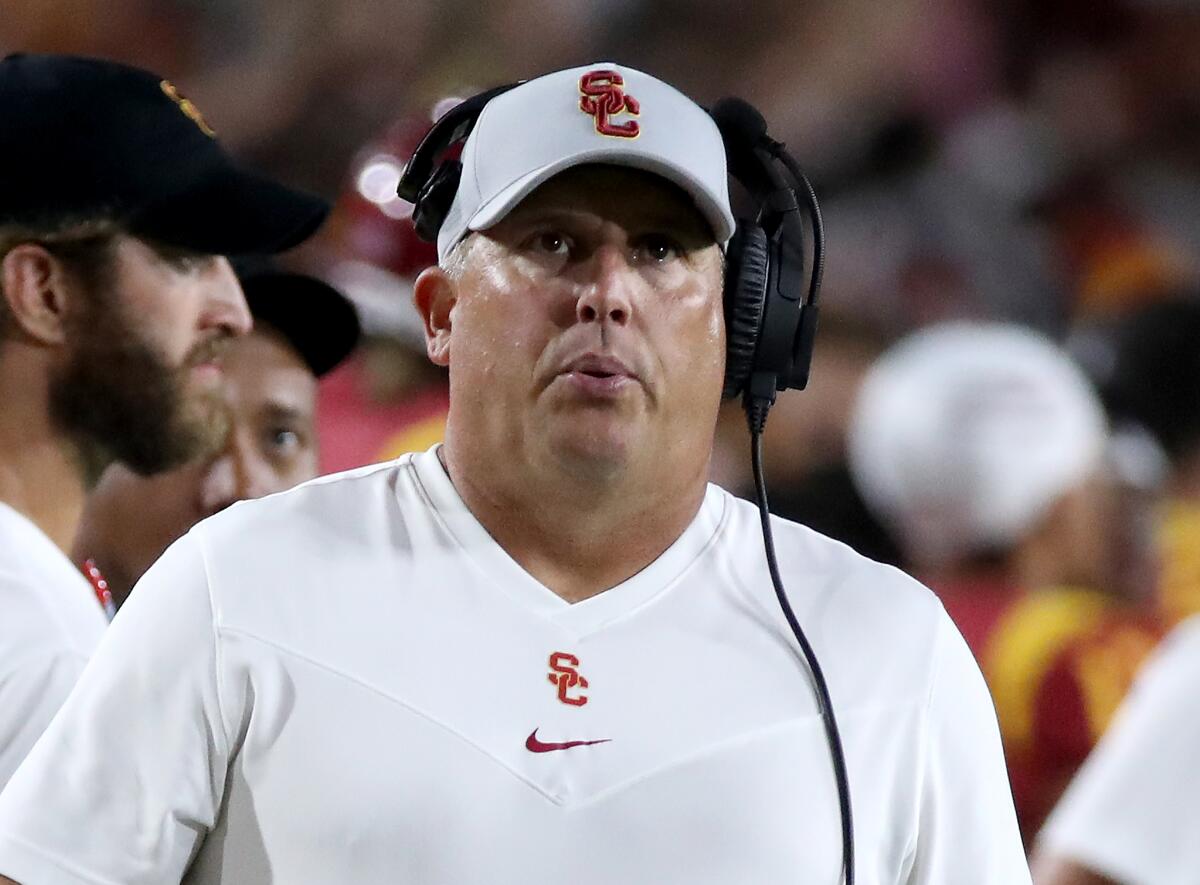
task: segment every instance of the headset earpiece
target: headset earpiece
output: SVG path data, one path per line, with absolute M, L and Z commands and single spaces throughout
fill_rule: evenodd
M 727 249 L 725 291 L 727 350 L 723 397 L 742 395 L 754 426 L 761 426 L 777 392 L 788 388 L 801 389 L 807 384 L 816 318 L 816 301 L 820 283 L 823 234 L 819 210 L 811 187 L 783 145 L 768 137 L 765 120 L 752 106 L 738 99 L 723 99 L 711 111 L 725 144 L 729 170 L 759 207 L 753 223 L 741 222 Z M 813 225 L 813 270 L 809 285 L 805 285 L 805 232 L 801 217 L 801 197 L 805 198 Z
M 754 222 L 741 221 L 727 248 L 724 299 L 726 326 L 726 362 L 722 398 L 734 398 L 746 387 L 753 369 L 760 336 L 769 275 L 769 244 L 765 231 Z

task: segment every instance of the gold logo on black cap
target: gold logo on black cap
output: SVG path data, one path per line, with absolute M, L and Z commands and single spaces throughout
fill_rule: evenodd
M 200 112 L 190 100 L 182 96 L 170 81 L 162 80 L 160 86 L 165 95 L 177 104 L 181 111 L 199 127 L 203 133 L 210 137 L 215 137 L 216 133 L 208 124 Z

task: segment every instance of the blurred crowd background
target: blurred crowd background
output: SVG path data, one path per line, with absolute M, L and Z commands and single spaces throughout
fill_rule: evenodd
M 1200 301 L 1200 4 L 1186 0 L 764 0 L 740 4 L 701 0 L 511 0 L 488 3 L 430 0 L 0 0 L 0 50 L 72 52 L 127 61 L 168 75 L 200 107 L 227 147 L 265 171 L 337 203 L 325 232 L 289 258 L 294 267 L 332 280 L 357 303 L 367 334 L 356 356 L 321 382 L 321 468 L 334 471 L 426 447 L 440 438 L 445 381 L 424 359 L 419 327 L 407 302 L 411 278 L 434 257 L 414 236 L 394 189 L 403 160 L 445 99 L 558 68 L 609 59 L 653 72 L 705 104 L 734 93 L 755 103 L 811 176 L 824 208 L 828 249 L 820 333 L 810 390 L 782 397 L 767 428 L 768 475 L 776 510 L 849 541 L 864 552 L 915 571 L 941 593 L 975 649 L 995 694 L 1027 837 L 1111 716 L 1136 668 L 1164 629 L 1200 607 L 1200 380 L 1197 312 Z M 1002 322 L 1043 333 L 1083 369 L 1107 410 L 1106 506 L 1083 509 L 1082 526 L 1039 535 L 1038 569 L 1029 550 L 973 550 L 954 564 L 922 559 L 872 502 L 846 458 L 859 385 L 879 356 L 917 330 L 955 320 Z M 749 491 L 744 421 L 732 405 L 720 425 L 713 478 L 742 494 Z M 1079 551 L 1092 543 L 1091 568 L 1045 566 L 1046 550 Z

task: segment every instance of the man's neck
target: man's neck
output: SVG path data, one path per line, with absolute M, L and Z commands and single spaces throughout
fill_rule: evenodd
M 69 555 L 85 502 L 87 491 L 85 473 L 72 447 L 52 426 L 47 409 L 37 393 L 0 377 L 0 402 L 5 403 L 0 418 L 0 501 L 22 514 L 40 528 L 65 554 Z
M 17 452 L 0 442 L 0 500 L 32 521 L 68 556 L 85 502 L 86 490 L 79 468 L 52 444 Z
M 629 474 L 606 484 L 574 482 L 568 472 L 542 471 L 521 478 L 467 464 L 468 459 L 457 457 L 452 447 L 443 446 L 437 451 L 444 467 L 469 510 L 495 540 L 530 575 L 565 600 L 574 603 L 596 595 L 623 582 L 649 565 L 679 538 L 698 512 L 707 484 L 706 470 L 672 484 L 660 476 L 643 480 Z

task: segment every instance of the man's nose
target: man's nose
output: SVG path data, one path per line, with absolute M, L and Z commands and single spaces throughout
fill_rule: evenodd
M 599 322 L 626 325 L 631 319 L 633 304 L 631 294 L 635 281 L 636 271 L 630 266 L 622 249 L 614 245 L 604 245 L 596 250 L 591 259 L 592 272 L 577 302 L 576 311 L 578 320 L 583 323 Z
M 220 327 L 231 335 L 238 336 L 247 334 L 252 326 L 252 318 L 243 291 L 234 271 L 227 258 L 220 255 L 207 271 L 205 280 L 207 308 L 205 313 L 206 325 Z

